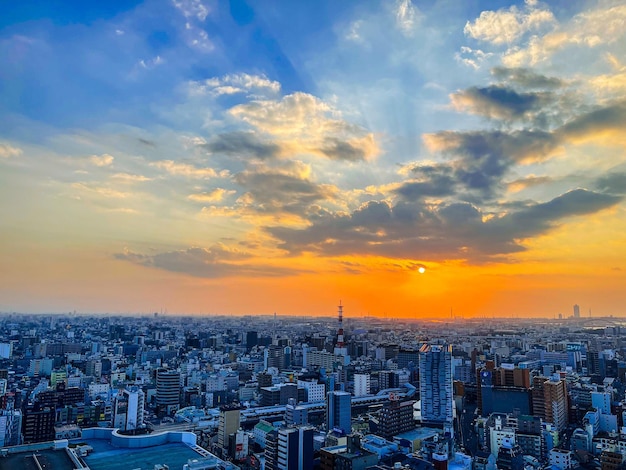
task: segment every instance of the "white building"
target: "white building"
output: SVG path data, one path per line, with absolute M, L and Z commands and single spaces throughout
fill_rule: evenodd
M 325 401 L 326 395 L 325 384 L 314 381 L 308 381 L 298 380 L 297 384 L 298 388 L 303 388 L 307 390 L 307 397 L 308 402 L 318 402 Z
M 550 461 L 550 465 L 554 466 L 562 470 L 567 470 L 573 468 L 572 456 L 572 452 L 568 450 L 560 449 L 554 449 L 550 450 L 549 457 Z
M 113 426 L 122 430 L 131 430 L 141 428 L 144 423 L 144 410 L 145 394 L 139 387 L 132 387 L 129 389 L 124 389 L 119 392 L 115 400 Z
M 502 418 L 498 416 L 495 420 L 495 426 L 490 428 L 490 444 L 491 454 L 497 457 L 499 450 L 502 445 L 503 441 L 509 440 L 512 445 L 515 445 L 516 441 L 516 433 L 514 428 L 507 426 L 503 426 L 502 422 Z
M 354 374 L 354 396 L 356 397 L 370 395 L 371 391 L 371 378 L 370 374 Z

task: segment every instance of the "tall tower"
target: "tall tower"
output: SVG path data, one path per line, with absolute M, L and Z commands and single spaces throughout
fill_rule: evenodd
M 344 360 L 342 365 L 346 365 L 350 362 L 344 358 L 349 358 L 347 348 L 345 344 L 344 336 L 343 321 L 343 306 L 340 301 L 338 308 L 338 322 L 337 341 L 336 345 L 334 349 L 334 354 L 337 356 L 343 356 Z
M 576 319 L 580 318 L 580 308 L 578 304 L 575 304 L 573 307 L 573 315 Z
M 439 426 L 443 426 L 445 430 L 451 430 L 453 422 L 453 391 L 452 368 L 452 345 L 436 345 L 424 344 L 420 350 L 419 367 L 422 422 Z

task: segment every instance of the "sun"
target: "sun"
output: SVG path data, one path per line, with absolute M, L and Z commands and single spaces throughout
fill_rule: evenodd
M 426 270 L 427 269 L 423 266 L 421 266 L 418 268 L 418 272 L 421 274 L 424 274 Z

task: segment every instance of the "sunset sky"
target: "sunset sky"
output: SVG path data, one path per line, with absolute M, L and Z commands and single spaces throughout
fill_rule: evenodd
M 26 0 L 2 3 L 0 18 L 0 312 L 184 313 L 333 315 L 341 298 L 347 317 L 369 315 L 416 318 L 492 316 L 515 317 L 570 315 L 576 302 L 584 314 L 626 316 L 626 2 L 563 0 L 546 2 L 402 0 L 360 1 L 256 1 L 154 0 L 138 1 Z

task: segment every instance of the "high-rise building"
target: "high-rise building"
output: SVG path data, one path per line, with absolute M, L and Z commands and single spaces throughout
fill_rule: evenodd
M 143 427 L 144 421 L 144 411 L 145 393 L 138 387 L 134 386 L 127 389 L 121 390 L 116 397 L 114 405 L 114 418 L 113 416 L 114 427 L 118 428 L 124 431 L 134 430 Z
M 27 405 L 24 409 L 23 419 L 22 423 L 23 443 L 26 444 L 50 441 L 54 440 L 55 434 L 54 428 L 55 420 L 55 407 L 43 406 L 38 403 Z
M 370 395 L 371 391 L 371 378 L 370 374 L 354 374 L 354 396 L 356 397 Z
M 283 428 L 278 431 L 278 447 L 277 470 L 312 470 L 314 460 L 313 456 L 314 450 L 313 440 L 315 428 L 308 426 L 303 426 L 292 428 Z
M 179 372 L 165 369 L 157 369 L 156 384 L 156 401 L 158 409 L 166 414 L 169 414 L 179 409 L 180 405 L 181 376 Z
M 346 434 L 351 433 L 351 393 L 340 391 L 332 391 L 327 393 L 326 404 L 326 431 L 338 430 Z
M 248 331 L 246 335 L 246 346 L 248 351 L 249 351 L 255 346 L 258 344 L 258 335 L 257 331 Z
M 241 406 L 238 404 L 224 405 L 220 409 L 218 428 L 218 446 L 222 451 L 223 455 L 229 450 L 229 435 L 236 433 L 240 426 L 240 414 Z
M 453 421 L 453 391 L 452 368 L 452 345 L 446 345 L 424 344 L 420 350 L 420 366 L 419 370 L 422 423 L 440 425 L 446 427 L 451 426 Z
M 379 426 L 377 434 L 390 441 L 394 436 L 411 430 L 416 427 L 413 415 L 413 406 L 416 401 L 409 401 L 401 402 L 398 400 L 391 400 L 389 404 L 384 405 L 380 411 L 379 420 Z
M 573 314 L 574 318 L 580 318 L 580 308 L 578 304 L 575 304 L 573 307 Z
M 8 409 L 10 410 L 0 410 L 0 446 L 13 446 L 21 444 L 22 413 L 20 410 Z
M 559 432 L 563 430 L 567 427 L 567 415 L 568 407 L 566 382 L 557 375 L 553 375 L 551 378 L 543 377 L 534 377 L 532 395 L 533 415 L 541 417 L 545 422 L 553 424 Z

